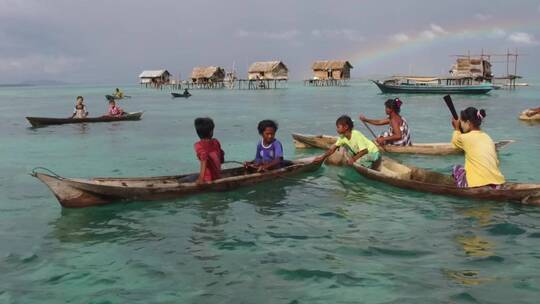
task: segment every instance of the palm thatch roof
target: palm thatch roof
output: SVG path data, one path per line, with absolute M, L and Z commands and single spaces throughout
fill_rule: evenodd
M 270 72 L 277 68 L 281 64 L 285 70 L 288 70 L 287 66 L 284 63 L 280 61 L 267 61 L 265 62 L 255 62 L 251 64 L 248 70 L 249 73 L 253 73 Z
M 318 60 L 320 61 L 315 61 L 312 66 L 313 71 L 314 70 L 338 70 L 343 69 L 347 67 L 350 69 L 353 68 L 349 61 L 341 60 Z
M 165 74 L 170 74 L 167 70 L 163 69 L 161 70 L 146 70 L 142 72 L 139 76 L 139 78 L 157 78 L 161 77 Z
M 199 79 L 200 78 L 211 78 L 218 74 L 217 76 L 224 76 L 224 69 L 220 67 L 214 66 L 210 66 L 206 67 L 197 67 L 193 68 L 191 76 L 191 78 Z

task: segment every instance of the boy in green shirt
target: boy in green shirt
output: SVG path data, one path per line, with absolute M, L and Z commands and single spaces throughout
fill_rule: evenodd
M 360 132 L 353 129 L 354 125 L 352 120 L 348 115 L 343 115 L 336 120 L 336 130 L 339 135 L 339 137 L 335 144 L 323 155 L 318 157 L 315 161 L 323 161 L 338 150 L 347 158 L 347 164 L 351 165 L 356 163 L 369 168 L 376 169 L 380 162 L 380 153 L 378 147 L 373 142 L 368 139 Z

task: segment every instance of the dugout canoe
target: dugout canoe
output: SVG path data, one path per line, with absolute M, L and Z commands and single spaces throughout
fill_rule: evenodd
M 531 111 L 531 109 L 527 109 L 521 113 L 519 117 L 520 120 L 528 121 L 533 122 L 533 121 L 536 122 L 536 121 L 540 122 L 540 113 L 538 113 L 532 116 L 527 116 L 527 113 Z
M 451 143 L 418 143 L 410 146 L 399 146 L 385 145 L 384 148 L 385 152 L 393 153 L 410 154 L 437 155 L 445 155 L 460 154 L 464 151 L 455 148 Z M 336 136 L 322 135 L 311 135 L 307 134 L 293 133 L 292 136 L 296 148 L 313 148 L 328 149 L 336 142 L 337 138 Z M 498 150 L 501 149 L 514 142 L 513 140 L 503 140 L 495 143 Z
M 315 162 L 315 156 L 292 161 L 290 165 L 278 169 L 262 172 L 247 171 L 242 167 L 222 170 L 222 178 L 209 183 L 201 184 L 194 183 L 200 173 L 193 173 L 185 175 L 173 176 L 143 177 L 115 178 L 93 178 L 89 179 L 73 178 L 65 178 L 57 175 L 41 173 L 34 171 L 30 174 L 45 183 L 54 194 L 63 208 L 78 208 L 109 204 L 114 202 L 138 200 L 145 201 L 169 199 L 205 192 L 226 191 L 271 180 L 285 179 L 289 176 L 305 172 L 315 171 L 321 166 L 321 162 Z
M 400 163 L 384 156 L 378 170 L 370 169 L 356 164 L 352 165 L 357 172 L 367 178 L 402 188 L 416 191 L 477 199 L 518 202 L 525 205 L 536 205 L 540 206 L 540 184 L 524 183 L 505 183 L 500 190 L 489 187 L 461 188 L 456 187 L 452 176 L 431 171 Z
M 186 94 L 182 93 L 177 93 L 171 92 L 172 97 L 175 98 L 187 98 L 191 96 L 191 94 L 190 93 Z
M 71 124 L 78 123 L 87 123 L 104 122 L 127 121 L 133 121 L 140 120 L 144 112 L 132 112 L 118 117 L 108 116 L 93 117 L 81 118 L 58 118 L 36 117 L 25 117 L 30 123 L 33 127 L 41 127 L 51 125 Z

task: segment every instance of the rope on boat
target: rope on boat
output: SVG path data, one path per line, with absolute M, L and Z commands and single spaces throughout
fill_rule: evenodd
M 31 175 L 34 176 L 38 173 L 37 170 L 41 170 L 45 171 L 49 173 L 55 177 L 60 178 L 58 179 L 63 179 L 65 178 L 59 175 L 53 171 L 47 168 L 43 167 L 34 167 L 31 171 Z

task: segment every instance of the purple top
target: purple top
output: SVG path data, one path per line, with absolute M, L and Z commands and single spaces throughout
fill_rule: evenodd
M 283 148 L 281 143 L 276 139 L 269 145 L 264 147 L 262 140 L 257 144 L 257 150 L 255 158 L 255 164 L 266 164 L 271 162 L 276 159 L 283 160 Z

